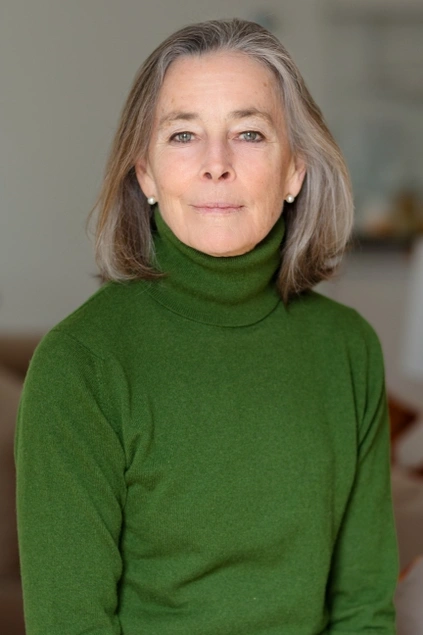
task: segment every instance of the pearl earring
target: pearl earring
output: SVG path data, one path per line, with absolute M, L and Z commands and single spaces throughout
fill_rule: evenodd
M 295 199 L 294 195 L 288 194 L 285 200 L 289 203 L 293 203 Z
M 148 204 L 151 206 L 155 204 L 157 202 L 155 198 L 153 197 L 148 197 L 147 200 Z

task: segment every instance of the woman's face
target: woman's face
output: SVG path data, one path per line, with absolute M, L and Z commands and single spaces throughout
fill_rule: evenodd
M 137 177 L 144 194 L 157 199 L 163 219 L 180 241 L 200 251 L 215 256 L 231 256 L 243 254 L 253 249 L 269 232 L 281 214 L 285 197 L 289 194 L 297 195 L 303 182 L 305 167 L 302 161 L 295 161 L 289 149 L 281 101 L 274 76 L 268 68 L 242 53 L 221 52 L 200 56 L 179 58 L 169 67 L 159 94 L 147 156 L 136 163 Z

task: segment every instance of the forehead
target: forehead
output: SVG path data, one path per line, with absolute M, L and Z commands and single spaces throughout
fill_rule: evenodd
M 225 107 L 225 105 L 238 108 L 253 107 L 282 112 L 282 102 L 280 90 L 274 73 L 263 63 L 243 53 L 222 51 L 200 55 L 180 57 L 171 64 L 167 71 L 158 96 L 156 115 L 162 116 L 167 110 L 188 108 L 192 110 L 197 106 L 208 108 Z

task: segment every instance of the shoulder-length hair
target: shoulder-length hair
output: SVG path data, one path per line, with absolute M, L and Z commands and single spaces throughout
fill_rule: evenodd
M 162 275 L 152 267 L 153 244 L 150 206 L 138 183 L 135 172 L 135 162 L 147 153 L 158 95 L 169 65 L 181 56 L 201 55 L 218 51 L 241 52 L 269 67 L 274 74 L 279 85 L 290 147 L 294 157 L 301 157 L 306 165 L 306 174 L 301 190 L 294 203 L 286 205 L 284 211 L 286 230 L 282 246 L 281 265 L 277 280 L 278 289 L 285 302 L 333 274 L 346 247 L 352 229 L 353 207 L 350 178 L 342 155 L 323 119 L 322 113 L 311 96 L 299 71 L 289 54 L 276 37 L 258 24 L 238 19 L 207 21 L 182 28 L 167 38 L 147 59 L 138 71 L 123 110 L 107 164 L 103 185 L 95 208 L 98 212 L 95 233 L 96 260 L 103 280 L 153 279 Z

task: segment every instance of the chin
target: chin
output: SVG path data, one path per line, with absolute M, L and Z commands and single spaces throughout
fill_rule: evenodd
M 195 249 L 208 255 L 215 257 L 228 257 L 242 255 L 250 251 L 254 248 L 254 245 L 241 244 L 235 241 L 212 241 L 209 240 L 205 241 L 196 241 L 196 244 L 190 245 Z

